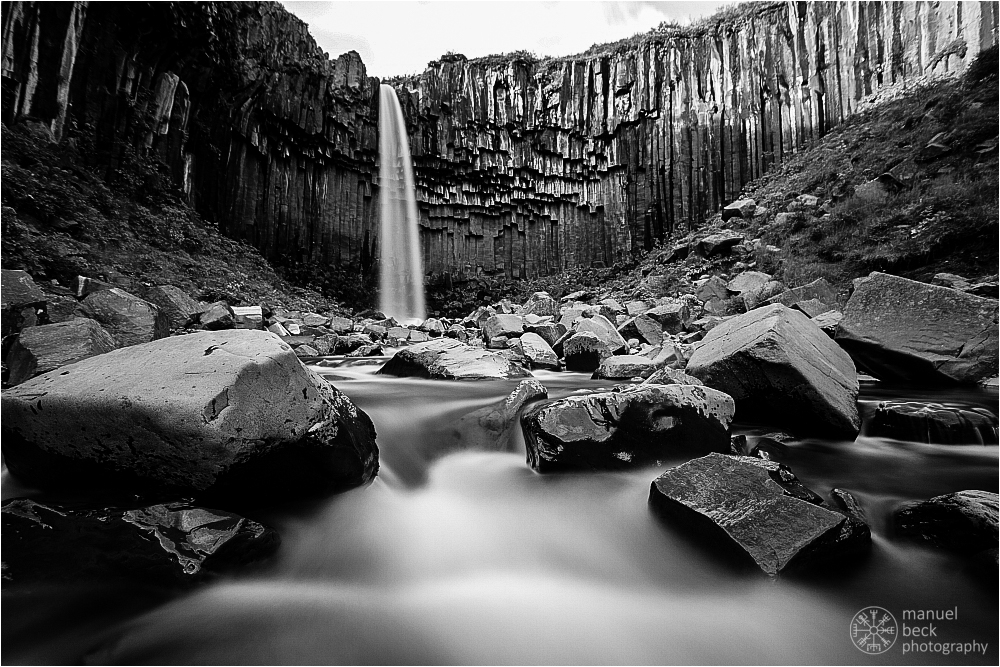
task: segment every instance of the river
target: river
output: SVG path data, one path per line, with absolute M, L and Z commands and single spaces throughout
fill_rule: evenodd
M 998 602 L 996 585 L 966 572 L 964 559 L 892 536 L 891 514 L 901 503 L 965 489 L 998 490 L 997 446 L 937 446 L 861 436 L 854 442 L 803 440 L 792 444 L 783 460 L 807 486 L 826 496 L 834 486 L 853 491 L 872 521 L 872 554 L 852 566 L 776 579 L 737 569 L 650 514 L 647 503 L 650 482 L 662 471 L 654 467 L 627 472 L 538 475 L 527 466 L 519 427 L 505 443 L 489 442 L 466 415 L 505 397 L 517 382 L 463 383 L 374 376 L 380 360 L 328 360 L 315 367 L 370 415 L 377 428 L 381 470 L 374 484 L 314 503 L 269 508 L 252 516 L 277 528 L 283 539 L 277 558 L 263 570 L 227 578 L 180 596 L 143 588 L 61 586 L 29 592 L 3 592 L 3 663 L 194 664 L 998 664 Z M 848 628 L 855 613 L 870 604 L 888 609 L 899 621 L 907 609 L 957 609 L 957 620 L 937 622 L 934 641 L 988 644 L 985 654 L 904 652 L 906 636 L 882 656 L 867 656 L 852 645 Z M 864 415 L 887 397 L 981 405 L 996 413 L 997 393 L 966 390 L 926 392 L 865 383 L 859 400 Z M 535 372 L 554 398 L 612 385 L 581 374 Z M 4 470 L 4 497 L 22 491 Z M 736 424 L 733 433 L 756 433 L 751 426 Z

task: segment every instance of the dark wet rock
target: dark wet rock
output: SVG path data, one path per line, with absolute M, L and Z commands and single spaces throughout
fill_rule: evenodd
M 539 335 L 531 332 L 523 333 L 519 339 L 515 339 L 520 347 L 521 351 L 531 368 L 536 368 L 558 370 L 560 366 L 559 360 L 549 344 Z
M 699 253 L 705 258 L 709 258 L 728 254 L 735 246 L 745 241 L 744 235 L 731 230 L 725 229 L 704 238 L 699 241 L 697 247 Z
M 613 355 L 615 351 L 608 343 L 595 333 L 590 331 L 571 333 L 562 344 L 563 355 L 567 370 L 582 372 L 594 372 L 603 360 Z
M 865 512 L 861 505 L 852 493 L 844 489 L 838 488 L 834 488 L 831 492 L 832 497 L 837 506 L 849 516 L 864 523 L 869 523 Z
M 378 468 L 378 452 L 372 420 L 341 393 L 303 365 L 278 337 L 262 331 L 235 330 L 220 332 L 202 332 L 112 351 L 42 375 L 4 392 L 2 399 L 2 446 L 6 464 L 14 477 L 39 488 L 95 494 L 133 495 L 156 500 L 190 496 L 256 502 L 319 495 L 354 487 L 372 480 Z
M 685 385 L 636 385 L 612 391 L 563 398 L 531 409 L 522 416 L 521 423 L 525 436 L 529 465 L 540 472 L 580 469 L 614 469 L 654 464 L 678 455 L 697 454 L 713 451 L 726 452 L 729 447 L 729 428 L 734 410 L 732 398 L 710 388 Z
M 198 583 L 215 574 L 232 571 L 265 560 L 274 554 L 280 542 L 275 530 L 230 512 L 204 508 L 185 503 L 174 503 L 135 508 L 83 508 L 43 504 L 24 498 L 6 501 L 2 507 L 3 567 L 4 586 L 26 586 L 56 582 L 82 583 L 89 581 L 126 580 L 144 585 L 182 585 Z
M 868 436 L 885 437 L 906 441 L 934 444 L 979 444 L 994 445 L 998 444 L 997 431 L 998 423 L 996 415 L 983 408 L 973 407 L 955 407 L 932 403 L 912 401 L 882 401 L 878 406 L 867 425 Z
M 95 319 L 113 336 L 119 346 L 124 347 L 146 343 L 168 336 L 170 324 L 167 316 L 154 305 L 118 288 L 113 288 L 91 293 L 83 302 L 93 311 Z
M 35 323 L 36 311 L 44 306 L 46 301 L 46 296 L 34 281 L 29 274 L 21 270 L 1 270 L 0 276 L 0 333 L 3 337 Z
M 822 499 L 800 483 L 789 468 L 776 462 L 750 457 L 710 454 L 667 470 L 651 484 L 649 502 L 653 509 L 668 522 L 688 528 L 698 537 L 716 544 L 721 550 L 749 558 L 766 574 L 774 576 L 793 569 L 806 568 L 825 562 L 842 561 L 867 551 L 871 544 L 870 530 L 864 523 L 821 505 Z
M 837 294 L 835 289 L 822 277 L 805 285 L 786 290 L 766 300 L 765 305 L 780 303 L 790 307 L 794 306 L 800 302 L 815 300 L 825 304 L 837 304 Z M 810 317 L 814 316 L 807 313 Z
M 847 305 L 835 340 L 851 354 L 859 368 L 880 379 L 924 384 L 943 383 L 974 383 L 998 374 L 998 315 L 995 301 L 956 290 L 874 272 L 869 277 L 855 281 L 856 288 Z
M 548 394 L 545 386 L 535 379 L 522 380 L 506 398 L 465 415 L 444 431 L 443 438 L 446 442 L 443 451 L 451 451 L 459 449 L 475 449 L 491 451 L 508 451 L 512 449 L 513 442 L 511 436 L 518 420 L 519 413 L 527 404 L 547 398 Z
M 659 323 L 663 331 L 672 334 L 676 334 L 682 331 L 690 317 L 690 310 L 684 302 L 679 300 L 671 300 L 670 302 L 661 304 L 645 312 L 644 316 L 648 317 Z
M 482 328 L 484 339 L 488 344 L 494 339 L 500 337 L 511 338 L 520 336 L 524 330 L 524 321 L 521 316 L 509 314 L 499 314 L 491 317 L 484 323 Z
M 145 293 L 146 300 L 157 306 L 167 317 L 171 328 L 178 329 L 187 326 L 200 313 L 205 309 L 203 305 L 196 301 L 177 287 L 170 285 L 161 285 L 152 288 Z
M 696 386 L 704 386 L 701 380 L 682 371 L 670 368 L 661 368 L 655 372 L 644 380 L 642 384 L 661 384 L 665 385 L 674 384 L 680 384 Z
M 633 338 L 651 345 L 658 345 L 662 342 L 663 334 L 663 330 L 659 322 L 646 315 L 640 315 L 629 319 L 622 325 L 618 329 L 619 334 L 626 340 Z
M 511 379 L 531 376 L 528 371 L 499 354 L 471 346 L 451 338 L 438 338 L 426 342 L 415 344 L 396 353 L 377 373 L 382 375 L 412 376 L 436 379 L 467 380 Z
M 9 385 L 18 385 L 35 376 L 78 361 L 113 350 L 116 346 L 114 339 L 95 321 L 90 319 L 78 319 L 60 323 L 30 327 L 21 331 L 7 355 L 6 362 L 10 372 Z
M 614 355 L 603 360 L 593 374 L 592 379 L 620 379 L 645 378 L 653 374 L 660 366 L 647 357 L 636 355 Z
M 787 454 L 789 443 L 794 442 L 796 438 L 783 432 L 771 432 L 755 437 L 747 452 L 748 455 L 764 459 L 770 460 L 783 457 Z
M 685 371 L 699 378 L 707 385 L 725 392 L 735 399 L 741 418 L 784 425 L 796 432 L 831 438 L 855 438 L 859 432 L 860 420 L 856 403 L 859 387 L 856 372 L 850 357 L 804 315 L 781 304 L 774 304 L 730 319 L 711 330 L 696 347 Z
M 934 497 L 928 500 L 908 505 L 897 511 L 895 515 L 896 530 L 900 534 L 927 542 L 934 546 L 968 554 L 972 554 L 987 549 L 996 549 L 998 545 L 998 493 L 979 490 L 968 490 Z

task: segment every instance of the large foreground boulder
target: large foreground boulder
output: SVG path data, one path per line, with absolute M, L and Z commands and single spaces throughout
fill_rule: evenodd
M 979 490 L 968 490 L 944 495 L 905 506 L 895 514 L 895 524 L 898 533 L 927 542 L 934 546 L 968 554 L 998 548 L 998 493 Z
M 713 543 L 726 552 L 748 557 L 769 576 L 789 570 L 864 552 L 871 546 L 870 530 L 864 523 L 821 504 L 822 499 L 800 483 L 790 469 L 776 462 L 754 457 L 710 454 L 667 470 L 651 484 L 649 501 L 654 510 L 667 520 L 689 528 L 700 538 Z
M 868 435 L 886 437 L 905 441 L 935 444 L 969 444 L 994 445 L 998 444 L 997 429 L 997 417 L 984 408 L 947 406 L 941 404 L 910 401 L 885 401 L 880 403 L 866 426 Z
M 2 397 L 2 448 L 9 472 L 29 485 L 56 490 L 162 499 L 194 496 L 230 501 L 260 501 L 317 495 L 347 489 L 370 481 L 378 470 L 378 453 L 372 421 L 347 398 L 299 362 L 289 346 L 271 333 L 247 330 L 190 334 L 117 350 L 39 376 L 5 392 Z
M 530 372 L 502 355 L 468 345 L 452 338 L 440 338 L 411 346 L 398 352 L 379 370 L 377 374 L 401 376 L 411 376 L 435 379 L 462 380 L 486 380 L 531 377 Z
M 82 318 L 59 323 L 29 327 L 20 333 L 7 355 L 6 362 L 10 372 L 9 382 L 11 386 L 19 384 L 35 376 L 78 361 L 113 350 L 117 346 L 111 336 L 94 320 Z
M 973 383 L 998 375 L 998 325 L 997 302 L 956 290 L 874 272 L 866 278 L 856 281 L 856 289 L 847 304 L 836 339 L 853 357 L 859 368 L 883 380 L 920 383 Z
M 214 574 L 236 569 L 269 558 L 278 547 L 279 537 L 273 529 L 232 513 L 181 503 L 163 504 L 129 509 L 97 508 L 84 509 L 41 504 L 25 497 L 5 502 L 1 511 L 5 586 L 20 586 L 60 581 L 76 583 L 92 580 L 125 580 L 146 585 L 181 585 L 199 582 Z
M 779 303 L 757 309 L 725 321 L 711 330 L 696 347 L 685 371 L 734 398 L 740 418 L 785 426 L 800 433 L 835 438 L 855 438 L 859 432 L 860 420 L 856 402 L 859 389 L 856 371 L 850 357 L 803 314 Z
M 721 392 L 705 387 L 682 385 L 638 385 L 620 390 L 568 397 L 532 408 L 521 417 L 521 424 L 526 439 L 528 465 L 540 472 L 580 469 L 615 469 L 654 464 L 681 455 L 729 451 L 728 429 L 735 409 L 731 398 Z

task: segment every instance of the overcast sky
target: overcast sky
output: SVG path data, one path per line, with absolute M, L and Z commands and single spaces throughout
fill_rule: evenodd
M 729 2 L 691 1 L 654 2 L 589 2 L 570 0 L 550 2 L 528 1 L 362 1 L 282 1 L 284 6 L 307 23 L 314 38 L 333 58 L 353 49 L 360 54 L 370 76 L 384 77 L 422 72 L 428 62 L 451 50 L 471 58 L 525 49 L 540 56 L 559 56 L 580 53 L 596 43 L 613 41 L 647 31 L 666 19 L 681 23 L 709 14 Z

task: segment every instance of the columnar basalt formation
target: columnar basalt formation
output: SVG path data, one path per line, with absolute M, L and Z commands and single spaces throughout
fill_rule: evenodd
M 418 189 L 425 270 L 460 278 L 483 272 L 528 277 L 579 265 L 610 264 L 678 229 L 693 227 L 738 195 L 742 186 L 856 112 L 863 98 L 885 86 L 962 69 L 980 50 L 995 44 L 999 9 L 993 2 L 854 2 L 758 3 L 693 29 L 663 29 L 575 57 L 538 60 L 513 56 L 469 60 L 455 54 L 434 62 L 419 76 L 393 80 L 408 119 Z M 75 140 L 88 147 L 96 165 L 111 171 L 136 154 L 156 154 L 195 206 L 232 236 L 248 240 L 280 264 L 315 262 L 351 270 L 368 270 L 377 258 L 377 86 L 355 52 L 331 60 L 311 39 L 306 25 L 274 3 L 167 4 L 5 3 L 3 8 L 3 121 L 34 120 L 59 140 Z

